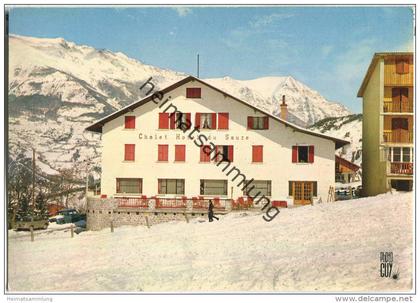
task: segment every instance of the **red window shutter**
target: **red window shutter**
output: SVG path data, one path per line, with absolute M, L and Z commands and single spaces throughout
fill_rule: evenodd
M 200 162 L 210 162 L 210 154 L 208 154 L 205 152 L 205 148 L 208 152 L 211 149 L 210 146 L 206 145 L 203 145 L 200 150 Z
M 233 162 L 233 154 L 234 156 L 233 151 L 233 147 L 234 146 L 230 145 L 228 147 L 228 157 L 229 161 Z
M 169 114 L 167 113 L 159 113 L 159 129 L 168 129 L 169 127 Z
M 409 73 L 409 62 L 408 61 L 404 61 L 403 70 L 404 73 Z
M 170 129 L 175 129 L 176 127 L 175 123 L 176 117 L 176 113 L 173 113 L 169 115 L 170 121 Z
M 191 113 L 185 113 L 186 117 L 186 122 L 188 126 L 187 128 L 190 129 L 192 124 L 191 119 Z
M 308 160 L 310 160 L 307 162 L 312 163 L 314 162 L 314 146 L 312 145 L 310 146 L 309 147 L 309 156 Z
M 135 144 L 125 144 L 125 153 L 124 160 L 127 161 L 134 161 L 135 159 Z
M 298 146 L 293 146 L 292 149 L 292 163 L 297 163 L 298 153 Z
M 264 125 L 263 124 L 264 128 L 264 129 L 268 129 L 269 127 L 269 118 L 268 117 L 264 117 L 263 121 Z
M 229 113 L 218 113 L 218 129 L 229 129 Z
M 247 127 L 248 129 L 252 129 L 253 127 L 253 117 L 248 116 L 247 121 Z
M 263 162 L 263 146 L 252 146 L 252 162 Z
M 158 145 L 158 161 L 168 161 L 168 145 Z
M 125 116 L 125 128 L 128 129 L 134 129 L 135 127 L 135 116 Z
M 185 161 L 185 145 L 175 145 L 175 161 Z
M 211 116 L 212 122 L 211 120 L 212 124 L 211 127 L 212 129 L 216 129 L 216 125 L 217 117 L 216 113 L 212 113 Z
M 200 121 L 201 117 L 200 113 L 196 113 L 195 118 L 195 128 L 199 128 L 198 129 L 200 128 Z

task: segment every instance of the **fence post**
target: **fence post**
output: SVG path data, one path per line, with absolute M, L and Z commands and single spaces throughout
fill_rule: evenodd
M 189 223 L 189 219 L 187 214 L 185 213 L 184 212 L 184 216 L 185 218 L 187 223 Z
M 150 228 L 149 220 L 148 215 L 145 216 L 147 227 Z
M 32 243 L 34 240 L 34 230 L 33 226 L 30 226 L 31 240 Z
M 114 231 L 113 219 L 112 221 L 111 219 L 110 223 L 111 233 L 115 232 Z
M 72 223 L 71 227 L 70 231 L 71 229 L 71 238 L 75 237 L 74 236 L 74 227 Z

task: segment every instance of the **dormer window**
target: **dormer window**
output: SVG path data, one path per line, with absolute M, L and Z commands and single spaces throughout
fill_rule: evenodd
M 201 98 L 201 88 L 187 88 L 186 91 L 186 97 L 189 98 Z

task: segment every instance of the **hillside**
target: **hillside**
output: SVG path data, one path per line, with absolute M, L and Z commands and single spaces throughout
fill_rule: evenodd
M 397 292 L 408 291 L 413 288 L 413 193 L 390 193 L 374 197 L 285 209 L 270 223 L 264 221 L 260 214 L 237 212 L 221 217 L 220 221 L 210 223 L 202 218 L 191 220 L 189 224 L 184 221 L 172 222 L 148 227 L 138 226 L 116 228 L 113 234 L 108 228 L 98 232 L 85 232 L 70 238 L 69 232 L 43 232 L 35 236 L 35 242 L 30 242 L 28 232 L 9 232 L 9 269 L 8 286 L 10 291 L 111 291 L 142 292 L 163 291 L 167 292 L 188 291 L 261 291 L 284 292 L 288 291 L 337 292 L 345 291 L 360 292 Z M 398 279 L 380 277 L 380 252 L 393 252 L 393 273 L 399 272 Z
M 349 145 L 344 147 L 337 151 L 337 154 L 350 161 L 355 163 L 360 166 L 362 162 L 362 114 L 355 114 L 342 117 L 334 118 L 327 118 L 319 121 L 310 127 L 309 129 L 315 131 L 323 133 L 334 137 L 341 138 L 345 140 L 350 141 Z

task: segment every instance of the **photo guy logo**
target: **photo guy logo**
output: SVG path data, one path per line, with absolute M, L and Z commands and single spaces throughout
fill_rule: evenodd
M 261 210 L 265 212 L 263 219 L 268 222 L 272 221 L 281 211 L 275 206 L 271 206 L 271 200 L 264 195 L 261 195 L 261 191 L 252 197 L 248 194 L 256 187 L 253 185 L 248 188 L 248 187 L 254 180 L 254 178 L 249 179 L 228 159 L 218 150 L 211 159 L 212 161 L 216 160 L 218 168 L 221 164 L 223 166 L 222 170 L 228 178 L 232 174 L 231 182 L 237 181 L 236 186 L 247 192 L 247 196 L 253 200 L 255 205 L 264 204 Z M 185 135 L 188 131 L 188 138 L 193 141 L 196 146 L 203 149 L 203 152 L 209 156 L 217 150 L 216 145 L 207 138 L 206 135 L 202 134 L 197 126 L 191 129 L 192 124 L 189 119 L 185 119 L 185 115 L 182 114 L 175 105 L 170 102 L 171 96 L 168 96 L 164 101 L 164 92 L 158 91 L 151 96 L 151 100 L 160 108 L 167 106 L 163 110 L 164 113 L 168 113 L 170 117 L 175 116 L 175 122 Z M 150 95 L 155 90 L 155 86 L 152 82 L 152 76 L 139 89 L 143 90 L 146 86 L 150 86 L 149 90 L 146 92 L 146 96 Z

